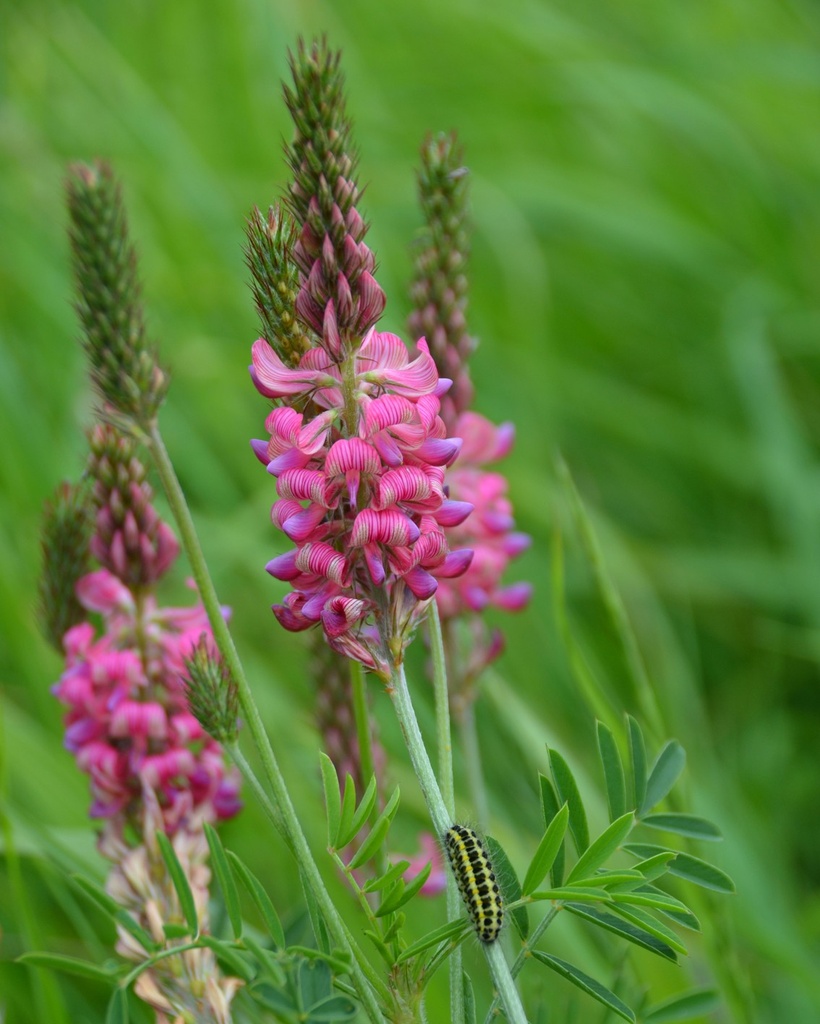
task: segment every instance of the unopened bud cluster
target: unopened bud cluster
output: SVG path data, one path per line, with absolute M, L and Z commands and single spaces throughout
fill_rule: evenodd
M 63 638 L 68 629 L 82 621 L 87 615 L 75 592 L 76 581 L 88 573 L 91 565 L 89 549 L 93 522 L 87 489 L 84 485 L 76 486 L 63 482 L 45 507 L 41 529 L 42 571 L 39 583 L 39 617 L 42 630 L 46 638 L 58 651 L 62 651 Z
M 153 491 L 146 478 L 145 468 L 136 455 L 135 441 L 108 424 L 96 424 L 89 434 L 90 455 L 87 472 L 93 483 L 93 498 L 96 508 L 95 531 L 91 541 L 91 552 L 98 562 L 131 588 L 141 588 L 155 583 L 175 561 L 179 552 L 179 545 L 170 527 L 162 521 L 152 505 Z
M 79 164 L 71 166 L 67 183 L 67 193 L 70 222 L 69 232 L 77 297 L 76 307 L 83 332 L 83 343 L 90 362 L 92 380 L 104 402 L 103 411 L 142 429 L 148 429 L 154 420 L 167 388 L 167 378 L 159 366 L 155 352 L 146 342 L 135 253 L 129 239 L 120 189 L 107 164 L 98 163 L 91 166 Z

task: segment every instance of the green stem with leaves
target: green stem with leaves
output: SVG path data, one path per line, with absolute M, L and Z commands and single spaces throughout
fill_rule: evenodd
M 155 464 L 177 524 L 203 605 L 207 612 L 214 638 L 236 684 L 243 716 L 258 752 L 267 781 L 273 796 L 270 816 L 304 873 L 335 941 L 350 955 L 352 980 L 370 1021 L 374 1024 L 383 1024 L 384 1019 L 376 1001 L 372 987 L 364 976 L 362 965 L 367 961 L 352 946 L 348 932 L 327 890 L 298 819 L 285 782 L 245 675 L 231 635 L 224 618 L 187 503 L 157 425 L 152 423 L 146 441 Z
M 388 690 L 407 746 L 409 755 L 427 805 L 436 833 L 441 837 L 452 823 L 430 760 L 417 720 L 407 684 L 403 663 L 394 666 Z M 509 1024 L 527 1024 L 526 1016 L 508 966 L 498 943 L 482 945 Z

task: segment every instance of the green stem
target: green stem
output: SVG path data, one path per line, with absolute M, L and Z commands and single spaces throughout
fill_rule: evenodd
M 372 735 L 368 710 L 364 668 L 361 663 L 351 659 L 349 662 L 354 716 L 358 743 L 362 785 L 366 787 L 370 779 L 375 774 L 373 751 Z
M 407 685 L 403 664 L 394 666 L 389 691 L 415 772 L 437 834 L 442 836 L 452 823 L 450 819 L 422 737 Z M 526 1016 L 508 966 L 498 943 L 482 944 L 487 959 L 507 1017 L 508 1024 L 527 1024 Z
M 457 725 L 465 762 L 468 788 L 477 819 L 486 828 L 489 824 L 489 811 L 482 770 L 480 750 L 477 733 L 474 703 L 471 698 L 467 696 L 456 716 Z
M 433 664 L 433 675 L 437 731 L 438 759 L 443 798 L 452 823 L 455 819 L 455 804 L 449 694 L 445 653 L 441 622 L 436 601 L 432 599 L 428 613 L 428 625 Z M 450 960 L 450 992 L 451 1024 L 464 1024 L 464 1009 L 463 962 L 461 946 L 453 951 Z M 454 877 L 450 871 L 447 878 L 447 889 L 446 893 L 448 918 L 453 919 L 459 914 L 460 898 Z
M 327 890 L 297 817 L 285 782 L 264 727 L 216 594 L 187 503 L 157 425 L 152 424 L 147 442 L 177 524 L 200 596 L 207 613 L 215 641 L 237 687 L 243 717 L 257 749 L 276 807 L 272 820 L 303 870 L 335 941 L 351 956 L 351 977 L 369 1018 L 375 1024 L 383 1024 L 384 1019 L 380 1011 L 372 989 L 362 970 L 364 959 L 356 955 L 345 926 Z
M 497 941 L 488 945 L 483 944 L 486 956 L 501 1003 L 504 1007 L 509 1024 L 527 1024 L 525 1013 L 508 964 L 504 956 L 501 944 Z
M 526 961 L 530 956 L 530 952 L 534 947 L 547 927 L 551 924 L 561 908 L 560 904 L 553 904 L 548 912 L 539 922 L 530 934 L 518 954 L 510 970 L 512 978 L 516 978 L 522 969 Z M 496 995 L 487 1012 L 484 1024 L 490 1024 L 494 1021 L 499 1002 L 499 996 Z

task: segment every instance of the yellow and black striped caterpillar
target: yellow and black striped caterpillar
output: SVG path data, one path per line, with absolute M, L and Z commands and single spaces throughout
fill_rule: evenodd
M 488 854 L 475 831 L 461 825 L 452 825 L 442 838 L 463 900 L 467 907 L 479 939 L 486 944 L 491 944 L 498 938 L 503 922 L 503 902 Z

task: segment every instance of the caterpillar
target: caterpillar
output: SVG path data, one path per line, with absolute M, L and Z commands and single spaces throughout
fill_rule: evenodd
M 462 825 L 452 825 L 443 836 L 448 857 L 463 901 L 467 907 L 478 937 L 483 943 L 492 944 L 499 936 L 503 921 L 503 902 L 488 854 L 475 831 Z

